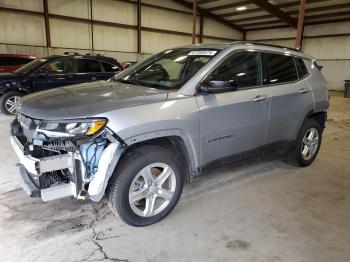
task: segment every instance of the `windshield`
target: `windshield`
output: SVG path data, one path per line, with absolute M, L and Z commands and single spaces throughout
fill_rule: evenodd
M 181 48 L 179 49 L 167 50 L 151 57 L 142 63 L 134 65 L 118 75 L 113 79 L 114 81 L 151 87 L 159 89 L 168 90 L 178 89 L 183 85 L 218 53 L 220 50 L 212 49 Z
M 33 60 L 32 62 L 28 63 L 17 69 L 14 73 L 18 74 L 22 74 L 23 75 L 29 73 L 43 65 L 47 60 L 48 59 L 41 58 L 39 59 Z

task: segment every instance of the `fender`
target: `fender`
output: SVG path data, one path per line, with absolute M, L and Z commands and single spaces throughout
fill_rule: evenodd
M 124 142 L 128 147 L 132 145 L 140 142 L 144 142 L 149 140 L 159 138 L 174 137 L 179 137 L 183 142 L 187 155 L 190 174 L 193 176 L 199 175 L 199 167 L 198 158 L 195 150 L 195 146 L 192 140 L 186 133 L 186 132 L 180 129 L 168 129 L 164 130 L 160 130 L 141 134 L 125 139 Z

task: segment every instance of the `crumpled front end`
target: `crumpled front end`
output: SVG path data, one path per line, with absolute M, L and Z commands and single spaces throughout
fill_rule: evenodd
M 20 161 L 18 165 L 20 176 L 20 182 L 22 187 L 27 194 L 32 197 L 41 197 L 43 201 L 48 201 L 65 197 L 70 196 L 80 199 L 86 199 L 87 197 L 94 201 L 98 201 L 102 199 L 109 180 L 124 149 L 124 144 L 108 127 L 104 126 L 94 134 L 91 128 L 94 119 L 89 122 L 83 119 L 82 124 L 71 121 L 64 124 L 57 122 L 47 122 L 22 115 L 18 115 L 11 125 L 11 143 Z M 65 131 L 60 130 L 64 125 Z M 70 133 L 64 133 L 67 129 Z M 99 128 L 95 126 L 95 131 Z

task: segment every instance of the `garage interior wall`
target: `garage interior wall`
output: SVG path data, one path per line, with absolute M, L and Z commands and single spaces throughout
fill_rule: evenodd
M 340 23 L 333 23 L 318 25 L 313 25 L 305 26 L 302 47 L 303 52 L 316 58 L 319 65 L 323 66 L 322 72 L 329 83 L 329 89 L 334 90 L 344 90 L 344 79 L 350 79 L 350 26 L 350 22 L 342 22 Z M 295 43 L 296 30 L 291 28 L 282 28 L 278 29 L 274 29 L 251 31 L 247 32 L 246 39 L 249 40 L 259 41 L 272 44 L 276 44 L 290 47 L 294 47 Z
M 137 5 L 135 0 L 47 0 L 48 6 L 51 46 L 47 47 L 44 11 L 44 0 L 0 0 L 0 28 L 0 53 L 31 54 L 38 56 L 43 56 L 51 54 L 62 54 L 67 51 L 85 54 L 92 51 L 114 57 L 121 61 L 135 61 L 158 51 L 177 46 L 191 44 L 192 35 L 192 10 L 172 1 L 142 0 L 141 24 L 142 28 L 141 39 L 141 53 L 137 54 Z M 350 22 L 305 26 L 302 51 L 316 58 L 319 64 L 324 66 L 323 72 L 329 83 L 329 88 L 333 90 L 344 90 L 343 79 L 350 79 L 350 51 L 348 47 L 350 43 Z M 202 43 L 225 43 L 243 39 L 243 33 L 231 28 L 208 17 L 203 17 Z M 246 32 L 246 40 L 251 40 L 294 47 L 295 42 L 296 30 L 291 28 L 274 29 L 250 31 Z M 199 42 L 200 26 L 200 18 L 197 16 L 197 42 Z M 95 21 L 92 26 L 91 19 Z
M 192 11 L 172 1 L 142 0 L 141 23 L 142 27 L 141 40 L 141 54 L 137 54 L 137 6 L 136 1 L 120 0 L 72 0 L 48 0 L 48 8 L 51 42 L 51 46 L 47 48 L 43 0 L 0 0 L 0 6 L 6 9 L 0 11 L 0 53 L 29 54 L 40 56 L 70 52 L 87 53 L 92 51 L 114 57 L 121 61 L 134 61 L 159 51 L 176 46 L 192 44 Z M 242 39 L 243 33 L 205 17 L 203 21 L 203 42 L 227 42 Z M 197 16 L 197 43 L 200 33 L 200 18 Z M 98 21 L 91 26 L 91 13 L 93 21 Z

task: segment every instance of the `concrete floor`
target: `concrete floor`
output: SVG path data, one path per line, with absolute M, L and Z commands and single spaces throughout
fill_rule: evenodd
M 13 165 L 17 160 L 10 148 L 7 130 L 11 118 L 0 116 L 1 144 L 0 156 L 2 167 L 0 187 L 0 261 L 66 261 L 152 261 L 250 261 L 269 262 L 286 261 L 297 262 L 316 261 L 320 262 L 338 261 L 349 261 L 350 253 L 350 100 L 342 98 L 340 93 L 332 93 L 329 117 L 320 154 L 312 166 L 303 169 L 292 167 L 279 160 L 251 162 L 235 166 L 227 166 L 208 174 L 192 184 L 187 185 L 179 203 L 169 217 L 157 224 L 144 228 L 134 228 L 127 226 L 112 215 L 105 203 L 80 202 L 73 199 L 64 199 L 43 204 L 39 199 L 30 199 L 18 187 L 16 170 Z

